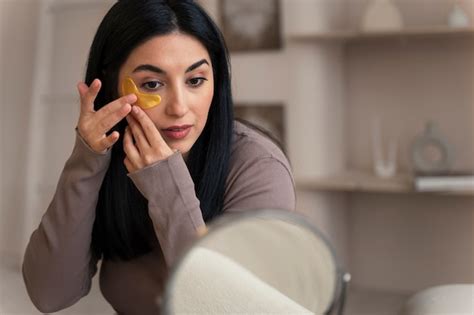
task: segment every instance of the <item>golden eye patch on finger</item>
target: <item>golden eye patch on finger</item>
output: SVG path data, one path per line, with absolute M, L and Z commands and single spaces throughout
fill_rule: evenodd
M 131 77 L 126 77 L 123 81 L 121 87 L 122 91 L 122 95 L 133 94 L 137 95 L 137 105 L 144 109 L 149 109 L 158 105 L 161 103 L 161 95 L 151 94 L 141 93 L 138 89 Z

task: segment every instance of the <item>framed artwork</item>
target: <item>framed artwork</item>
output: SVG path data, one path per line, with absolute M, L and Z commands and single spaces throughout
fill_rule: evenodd
M 280 4 L 278 0 L 221 0 L 221 10 L 222 30 L 229 49 L 231 51 L 263 50 L 280 49 L 282 45 L 280 25 Z
M 243 119 L 251 123 L 256 125 L 266 131 L 280 143 L 285 150 L 286 145 L 284 115 L 284 106 L 281 104 L 234 104 L 234 110 L 235 118 Z

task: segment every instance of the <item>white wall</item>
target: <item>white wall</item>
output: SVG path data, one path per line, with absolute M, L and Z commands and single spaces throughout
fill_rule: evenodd
M 401 195 L 395 194 L 354 194 L 350 200 L 349 219 L 350 250 L 353 280 L 358 287 L 410 293 L 431 286 L 453 283 L 474 283 L 474 251 L 473 247 L 474 233 L 474 197 Z
M 21 246 L 23 225 L 24 187 L 26 156 L 26 147 L 28 130 L 29 108 L 32 85 L 34 53 L 35 54 L 38 1 L 34 0 L 1 0 L 0 5 L 0 49 L 1 99 L 0 103 L 1 109 L 0 119 L 1 137 L 0 147 L 1 151 L 1 157 L 0 164 L 1 170 L 0 244 L 0 251 L 2 260 L 18 261 L 21 256 Z
M 25 236 L 22 246 L 26 246 L 29 235 L 35 229 L 48 206 L 55 191 L 57 183 L 65 162 L 70 155 L 74 142 L 75 134 L 74 130 L 79 116 L 79 98 L 76 88 L 77 82 L 83 80 L 90 46 L 100 21 L 113 1 L 100 0 L 91 2 L 69 1 L 56 1 L 53 7 L 45 7 L 39 29 L 41 40 L 41 45 L 35 62 L 37 67 L 30 114 L 30 130 L 37 129 L 29 134 L 28 153 L 28 174 L 32 178 L 24 183 L 28 196 L 25 203 Z
M 2 259 L 7 259 L 13 264 L 19 265 L 27 240 L 39 221 L 53 195 L 59 174 L 72 148 L 74 136 L 74 129 L 78 116 L 79 105 L 75 87 L 76 83 L 83 78 L 87 55 L 93 35 L 110 1 L 97 2 L 89 7 L 77 2 L 64 3 L 55 19 L 49 11 L 52 25 L 57 26 L 51 37 L 51 44 L 60 46 L 53 46 L 51 52 L 41 60 L 41 66 L 37 67 L 37 44 L 46 38 L 38 38 L 39 16 L 41 0 L 0 0 L 1 28 L 1 59 L 2 89 L 1 138 L 2 156 L 1 163 L 2 175 L 1 188 L 0 251 Z M 33 121 L 39 114 L 48 116 L 46 124 L 39 124 L 37 130 L 32 130 Z M 33 80 L 36 68 L 42 72 L 37 77 L 40 82 L 38 93 L 33 96 Z M 47 139 L 36 146 L 37 150 L 32 150 L 29 141 L 36 135 L 38 139 Z M 32 177 L 26 171 L 30 160 L 36 175 L 35 179 L 41 181 L 32 183 Z M 38 100 L 39 108 L 33 112 L 31 108 L 33 99 Z M 83 28 L 71 27 L 71 21 L 76 21 L 75 25 L 84 24 Z M 35 196 L 26 199 L 27 191 Z M 83 16 L 78 16 L 78 10 L 84 10 Z M 48 72 L 46 65 L 52 65 Z M 34 201 L 30 205 L 27 201 Z

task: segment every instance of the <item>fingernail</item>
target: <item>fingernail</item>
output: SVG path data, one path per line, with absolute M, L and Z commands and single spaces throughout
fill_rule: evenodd
M 130 94 L 128 95 L 127 96 L 127 101 L 132 104 L 136 102 L 137 98 L 135 94 Z
M 93 88 L 99 87 L 98 86 L 99 84 L 98 79 L 94 79 L 91 85 Z
M 139 110 L 137 106 L 133 106 L 132 111 L 133 109 L 133 113 L 138 114 Z

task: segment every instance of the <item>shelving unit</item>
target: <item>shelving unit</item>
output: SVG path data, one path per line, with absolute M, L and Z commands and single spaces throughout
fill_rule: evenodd
M 352 170 L 354 171 L 349 171 L 313 179 L 296 180 L 297 186 L 302 189 L 312 190 L 358 192 L 371 192 L 404 193 L 415 192 L 413 188 L 413 178 L 408 174 L 401 174 L 388 179 L 383 179 L 364 171 Z
M 330 41 L 353 42 L 364 40 L 383 39 L 407 39 L 434 38 L 453 37 L 474 38 L 474 28 L 470 27 L 462 28 L 453 28 L 445 26 L 431 26 L 433 27 L 417 28 L 408 28 L 397 31 L 376 31 L 370 32 L 343 30 L 317 33 L 297 34 L 289 35 L 288 38 L 295 41 Z
M 400 6 L 411 10 L 406 28 L 399 31 L 362 32 L 356 29 L 363 9 L 359 2 L 335 1 L 335 5 L 343 8 L 338 16 L 329 2 L 320 1 L 318 9 L 327 9 L 327 23 L 313 22 L 312 16 L 324 17 L 324 13 L 312 10 L 308 3 L 302 3 L 303 9 L 293 9 L 289 4 L 285 9 L 289 13 L 286 37 L 291 57 L 292 80 L 296 82 L 289 97 L 290 119 L 290 141 L 301 141 L 301 145 L 292 147 L 299 207 L 328 235 L 353 276 L 347 310 L 349 315 L 363 315 L 397 314 L 398 309 L 411 294 L 425 287 L 440 284 L 474 281 L 471 267 L 474 262 L 472 252 L 473 227 L 474 191 L 438 192 L 421 192 L 415 190 L 414 179 L 408 159 L 399 158 L 399 173 L 391 179 L 377 178 L 371 170 L 370 122 L 373 112 L 386 114 L 389 120 L 396 122 L 401 135 L 402 154 L 406 156 L 409 143 L 428 119 L 440 120 L 445 125 L 452 144 L 456 147 L 466 168 L 474 167 L 468 160 L 473 143 L 470 126 L 474 124 L 474 97 L 471 86 L 474 79 L 473 52 L 474 27 L 452 28 L 441 24 L 445 19 L 449 5 L 439 2 L 433 3 L 429 10 L 406 1 Z M 459 263 L 455 267 L 443 257 L 451 257 Z M 430 22 L 420 26 L 420 20 Z M 300 127 L 304 132 L 292 131 Z M 308 139 L 307 134 L 312 134 L 314 138 Z
M 397 193 L 402 194 L 406 193 L 413 194 L 459 196 L 474 196 L 474 191 L 468 189 L 459 191 L 435 191 L 431 192 L 423 191 L 417 191 L 414 186 L 415 177 L 411 174 L 398 174 L 390 178 L 382 178 L 368 172 L 369 171 L 351 170 L 340 173 L 313 179 L 296 179 L 296 185 L 301 189 L 319 191 L 365 192 L 376 193 Z

